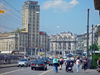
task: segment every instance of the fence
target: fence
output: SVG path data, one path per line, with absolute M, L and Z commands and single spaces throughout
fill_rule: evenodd
M 24 55 L 15 55 L 9 54 L 11 55 L 7 55 L 7 60 L 6 64 L 8 64 L 17 63 L 19 60 L 24 58 Z M 4 54 L 0 54 L 0 64 L 4 64 Z M 35 58 L 37 57 L 34 56 L 30 57 L 30 61 L 33 62 L 33 61 L 37 59 Z

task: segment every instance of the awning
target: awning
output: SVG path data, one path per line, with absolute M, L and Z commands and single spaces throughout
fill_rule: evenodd
M 12 50 L 8 51 L 9 50 L 5 51 L 1 51 L 1 53 L 12 53 Z

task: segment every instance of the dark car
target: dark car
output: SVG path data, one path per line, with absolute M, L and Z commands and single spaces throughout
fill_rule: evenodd
M 49 66 L 52 66 L 53 64 L 53 59 L 49 59 L 48 62 Z
M 34 61 L 31 65 L 31 70 L 36 69 L 34 70 L 39 69 L 47 70 L 47 63 L 43 60 L 38 60 Z
M 46 57 L 39 59 L 44 61 L 44 62 L 48 64 L 48 58 L 44 58 Z

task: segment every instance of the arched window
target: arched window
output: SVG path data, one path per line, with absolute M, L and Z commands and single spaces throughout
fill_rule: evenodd
M 59 39 L 62 40 L 62 37 L 60 35 Z
M 72 39 L 70 35 L 68 38 L 68 40 L 71 40 Z
M 66 38 L 68 37 L 64 36 L 64 40 L 68 39 Z

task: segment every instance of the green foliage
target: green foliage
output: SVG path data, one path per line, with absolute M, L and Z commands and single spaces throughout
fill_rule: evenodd
M 24 28 L 22 28 L 21 31 L 26 31 L 26 29 Z
M 21 31 L 18 27 L 17 29 L 17 32 L 20 33 L 21 33 Z
M 98 45 L 96 43 L 95 46 L 95 51 L 99 51 Z M 92 48 L 92 47 L 90 44 L 89 48 L 89 52 Z M 94 43 L 93 45 L 93 51 L 94 49 Z
M 100 54 L 96 55 L 97 54 L 93 54 L 93 68 L 96 69 L 97 65 L 97 61 L 100 56 Z

